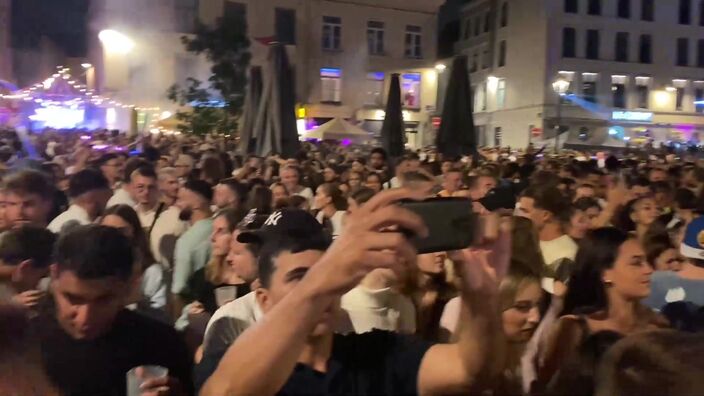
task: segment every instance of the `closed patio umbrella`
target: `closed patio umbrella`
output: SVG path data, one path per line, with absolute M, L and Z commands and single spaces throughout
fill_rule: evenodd
M 256 120 L 262 93 L 262 72 L 261 67 L 257 66 L 250 67 L 250 76 L 243 111 L 240 132 L 240 139 L 238 149 L 243 154 L 247 154 L 254 153 L 256 146 L 255 124 Z
M 442 120 L 436 143 L 438 151 L 446 158 L 453 158 L 476 153 L 476 135 L 474 126 L 472 98 L 466 56 L 457 56 L 453 62 L 450 78 L 447 88 L 442 115 Z
M 293 77 L 293 72 L 290 66 L 285 46 L 279 43 L 275 43 L 271 45 L 264 73 L 264 87 L 255 125 L 255 135 L 257 136 L 256 151 L 259 156 L 266 156 L 273 152 L 280 153 L 285 159 L 293 156 L 301 149 L 297 130 L 295 114 L 295 97 Z
M 404 152 L 405 136 L 405 128 L 402 111 L 401 92 L 399 74 L 392 74 L 390 88 L 386 107 L 386 111 L 381 133 L 383 147 L 387 152 L 390 157 L 395 158 L 402 156 Z

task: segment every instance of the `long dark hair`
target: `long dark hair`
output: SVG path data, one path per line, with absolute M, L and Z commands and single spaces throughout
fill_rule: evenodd
M 201 174 L 201 179 L 206 181 L 209 183 L 214 185 L 219 183 L 222 179 L 226 178 L 225 166 L 220 158 L 216 157 L 206 157 L 203 161 L 202 165 Z
M 604 271 L 613 268 L 621 245 L 629 239 L 628 234 L 614 227 L 605 227 L 594 230 L 587 235 L 581 243 L 575 259 L 575 267 L 569 282 L 562 315 L 577 314 L 589 314 L 608 308 L 608 301 L 602 277 Z
M 272 192 L 268 187 L 264 186 L 255 186 L 249 195 L 248 206 L 247 204 L 249 210 L 255 209 L 257 214 L 261 215 L 272 214 L 272 200 L 273 196 Z
M 337 211 L 342 211 L 347 210 L 347 202 L 337 184 L 331 183 L 325 183 L 320 185 L 320 188 L 322 188 L 326 195 L 331 198 L 331 202 Z
M 156 262 L 150 248 L 149 241 L 143 228 L 136 212 L 133 208 L 127 205 L 114 205 L 106 210 L 103 215 L 104 218 L 109 215 L 114 215 L 119 217 L 129 224 L 132 229 L 133 237 L 131 241 L 136 248 L 138 256 L 136 257 L 140 262 L 142 270 L 143 271 Z

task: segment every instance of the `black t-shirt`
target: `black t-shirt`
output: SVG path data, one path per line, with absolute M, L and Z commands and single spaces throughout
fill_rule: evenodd
M 205 278 L 205 269 L 201 268 L 192 275 L 188 280 L 187 291 L 181 294 L 185 301 L 199 301 L 204 307 L 205 311 L 212 315 L 219 307 L 216 300 L 215 293 L 215 289 L 225 286 L 237 286 L 237 297 L 243 296 L 251 292 L 250 284 L 246 283 L 235 285 L 224 284 L 214 285 Z
M 285 385 L 277 394 L 281 396 L 298 395 L 417 395 L 418 374 L 423 357 L 432 344 L 416 337 L 377 330 L 365 334 L 334 335 L 333 349 L 326 373 L 317 372 L 308 366 L 298 364 Z M 226 351 L 204 356 L 196 372 L 196 377 L 200 377 L 199 386 L 212 374 Z
M 177 378 L 188 392 L 192 394 L 192 381 L 191 377 L 192 361 L 185 344 L 176 331 L 171 327 L 128 310 L 122 310 L 118 315 L 111 331 L 96 340 L 75 340 L 63 331 L 53 315 L 43 315 L 36 319 L 35 323 L 40 334 L 44 368 L 49 378 L 64 396 L 95 395 L 105 396 L 126 395 L 126 374 L 130 369 L 142 365 L 158 365 L 168 368 L 170 376 Z

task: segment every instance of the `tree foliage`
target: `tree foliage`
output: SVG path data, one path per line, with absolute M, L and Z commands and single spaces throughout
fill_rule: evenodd
M 251 58 L 249 51 L 250 42 L 247 36 L 247 25 L 244 15 L 225 15 L 212 27 L 199 22 L 193 36 L 184 36 L 181 40 L 187 51 L 200 55 L 204 55 L 211 64 L 211 75 L 208 80 L 209 87 L 204 87 L 202 82 L 190 77 L 185 87 L 174 85 L 167 90 L 169 99 L 183 106 L 188 105 L 194 108 L 192 112 L 178 112 L 176 116 L 183 124 L 180 129 L 184 132 L 202 134 L 215 131 L 220 132 L 230 132 L 235 128 L 243 107 L 249 63 Z
M 179 105 L 184 106 L 191 104 L 192 111 L 179 111 L 174 115 L 179 122 L 178 127 L 179 131 L 190 134 L 203 135 L 213 132 L 229 133 L 235 129 L 237 124 L 237 118 L 220 105 L 215 105 L 208 90 L 202 87 L 202 82 L 196 79 L 189 78 L 186 87 L 181 87 L 177 85 L 170 87 L 167 93 L 168 98 Z

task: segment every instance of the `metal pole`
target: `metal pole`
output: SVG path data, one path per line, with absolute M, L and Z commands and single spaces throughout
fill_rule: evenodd
M 559 142 L 561 129 L 562 115 L 562 98 L 560 94 L 558 93 L 557 119 L 557 124 L 555 127 L 556 132 L 555 141 L 555 146 L 554 151 L 557 155 L 559 148 Z

